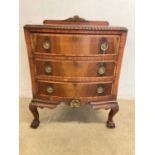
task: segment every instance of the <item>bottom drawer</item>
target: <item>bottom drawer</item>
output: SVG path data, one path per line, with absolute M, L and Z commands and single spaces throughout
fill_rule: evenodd
M 81 83 L 63 82 L 50 82 L 38 81 L 37 84 L 37 95 L 40 96 L 47 96 L 69 97 L 75 98 L 82 97 L 88 97 L 103 96 L 110 95 L 111 93 L 112 87 L 112 83 L 99 83 L 93 82 L 85 83 Z

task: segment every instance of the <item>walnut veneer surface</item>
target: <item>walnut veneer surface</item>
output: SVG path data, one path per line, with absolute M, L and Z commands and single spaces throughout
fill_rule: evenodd
M 107 127 L 114 128 L 115 124 L 112 117 L 118 112 L 119 108 L 117 101 L 117 95 L 120 72 L 123 53 L 126 40 L 127 29 L 123 27 L 110 27 L 108 22 L 104 21 L 88 21 L 78 17 L 79 16 L 73 16 L 75 17 L 64 20 L 44 20 L 43 25 L 25 25 L 24 28 L 31 74 L 33 98 L 29 107 L 34 117 L 34 121 L 30 124 L 32 128 L 37 128 L 40 122 L 39 119 L 38 107 L 43 108 L 45 107 L 50 108 L 54 108 L 61 103 L 64 103 L 73 108 L 77 108 L 85 104 L 90 104 L 95 109 L 111 109 L 108 116 Z

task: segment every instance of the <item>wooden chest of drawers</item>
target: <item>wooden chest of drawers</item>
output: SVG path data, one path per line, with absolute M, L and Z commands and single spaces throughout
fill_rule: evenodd
M 90 104 L 95 109 L 110 109 L 107 123 L 107 127 L 114 128 L 115 124 L 112 117 L 118 112 L 117 94 L 121 63 L 126 39 L 127 29 L 123 27 L 110 27 L 107 21 L 87 21 L 77 16 L 75 16 L 66 20 L 45 20 L 43 25 L 25 25 L 24 28 L 31 74 L 33 98 L 29 107 L 34 117 L 31 127 L 36 129 L 39 125 L 39 114 L 37 110 L 38 107 L 43 108 L 45 107 L 50 108 L 54 108 L 61 103 L 64 103 L 73 108 L 77 108 L 85 104 Z

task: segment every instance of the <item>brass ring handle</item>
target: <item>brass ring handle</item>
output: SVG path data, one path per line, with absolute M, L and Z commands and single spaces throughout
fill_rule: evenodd
M 42 47 L 46 50 L 50 49 L 51 46 L 49 41 L 44 41 L 42 46 L 44 46 Z
M 49 74 L 52 72 L 52 67 L 50 65 L 46 65 L 45 67 L 45 71 L 48 75 Z
M 104 75 L 106 70 L 105 71 L 105 67 L 104 66 L 100 66 L 102 67 L 99 67 L 98 72 L 99 75 Z
M 102 94 L 104 92 L 104 88 L 101 86 L 100 85 L 97 89 L 97 93 L 100 94 Z
M 102 44 L 101 42 L 101 51 L 105 52 L 108 48 L 108 44 L 105 40 Z
M 51 94 L 55 91 L 54 90 L 51 86 L 47 86 L 46 88 L 46 92 L 50 94 Z
M 80 106 L 80 101 L 76 99 L 73 99 L 70 103 L 70 107 L 75 108 L 79 108 Z

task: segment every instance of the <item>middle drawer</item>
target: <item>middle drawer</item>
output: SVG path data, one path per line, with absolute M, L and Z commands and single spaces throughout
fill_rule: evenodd
M 39 75 L 55 76 L 70 77 L 97 77 L 108 76 L 112 76 L 114 75 L 115 67 L 115 61 L 106 62 L 105 60 L 104 62 L 98 61 L 67 61 L 49 60 L 51 61 L 46 60 L 42 60 L 38 59 L 40 60 L 36 60 L 35 64 L 36 70 L 36 74 Z

